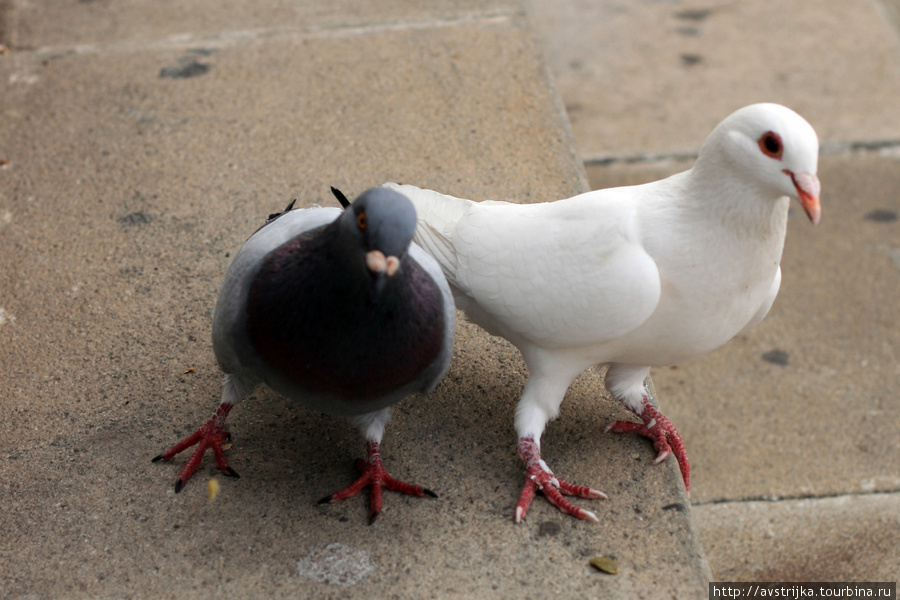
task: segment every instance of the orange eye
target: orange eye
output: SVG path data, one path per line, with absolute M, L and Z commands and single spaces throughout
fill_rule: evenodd
M 783 145 L 780 136 L 772 131 L 764 133 L 759 139 L 758 143 L 760 150 L 766 155 L 772 158 L 780 160 L 783 153 Z
M 365 231 L 367 224 L 367 220 L 365 212 L 361 212 L 357 217 L 357 226 L 361 231 Z

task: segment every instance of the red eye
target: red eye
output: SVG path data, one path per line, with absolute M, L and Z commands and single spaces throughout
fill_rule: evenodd
M 771 131 L 765 133 L 759 138 L 758 143 L 760 150 L 766 155 L 772 158 L 780 160 L 782 158 L 783 150 L 783 145 L 779 135 Z
M 367 220 L 365 212 L 361 212 L 357 217 L 357 226 L 361 231 L 365 231 L 367 224 Z

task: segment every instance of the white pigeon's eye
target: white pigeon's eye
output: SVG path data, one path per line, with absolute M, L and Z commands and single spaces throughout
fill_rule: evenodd
M 782 158 L 783 150 L 783 144 L 779 135 L 770 131 L 765 133 L 759 138 L 758 143 L 761 151 L 766 155 L 772 158 L 780 160 Z

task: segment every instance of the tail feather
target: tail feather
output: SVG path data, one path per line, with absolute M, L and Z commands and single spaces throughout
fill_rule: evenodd
M 453 243 L 454 233 L 458 222 L 466 215 L 473 203 L 469 200 L 462 199 L 409 185 L 400 185 L 393 183 L 385 183 L 384 186 L 403 194 L 412 202 L 416 210 L 418 223 L 413 240 L 437 260 L 451 285 L 457 285 L 456 273 L 458 265 L 456 252 Z

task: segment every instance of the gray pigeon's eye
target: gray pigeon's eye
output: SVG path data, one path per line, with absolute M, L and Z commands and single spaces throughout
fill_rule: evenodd
M 367 224 L 367 220 L 365 212 L 361 212 L 357 217 L 357 225 L 360 231 L 365 231 Z
M 783 153 L 783 145 L 780 136 L 773 132 L 769 131 L 762 135 L 758 140 L 758 144 L 762 152 L 768 156 L 780 160 Z

